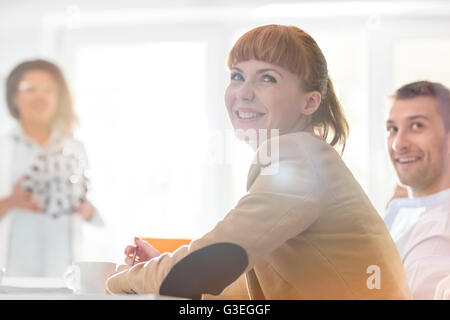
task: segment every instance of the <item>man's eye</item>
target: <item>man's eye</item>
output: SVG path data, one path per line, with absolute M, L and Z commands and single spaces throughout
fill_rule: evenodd
M 421 128 L 424 126 L 420 123 L 416 122 L 412 124 L 411 127 L 412 129 L 416 130 Z
M 239 73 L 232 73 L 231 76 L 231 80 L 243 81 L 244 80 L 243 76 Z
M 267 82 L 277 83 L 276 79 L 272 76 L 268 75 L 264 75 L 263 78 L 264 81 Z

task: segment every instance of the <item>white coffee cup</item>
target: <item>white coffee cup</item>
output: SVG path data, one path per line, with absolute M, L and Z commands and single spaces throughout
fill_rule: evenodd
M 109 276 L 116 271 L 116 263 L 111 262 L 82 261 L 73 263 L 68 269 L 64 277 L 64 281 L 67 287 L 78 294 L 104 294 L 106 287 L 106 281 Z

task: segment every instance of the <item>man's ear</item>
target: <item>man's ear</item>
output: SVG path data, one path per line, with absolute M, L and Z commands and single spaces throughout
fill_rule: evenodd
M 306 93 L 306 102 L 303 108 L 303 114 L 307 115 L 311 115 L 312 114 L 317 110 L 320 105 L 321 101 L 321 94 L 317 91 L 314 91 Z

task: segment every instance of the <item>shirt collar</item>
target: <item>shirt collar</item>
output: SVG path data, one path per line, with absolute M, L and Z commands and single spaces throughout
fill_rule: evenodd
M 432 194 L 428 196 L 415 198 L 400 198 L 392 200 L 390 207 L 408 207 L 412 208 L 419 207 L 424 207 L 436 206 L 445 203 L 450 202 L 450 188 L 444 190 L 437 193 Z
M 33 145 L 37 146 L 40 148 L 46 148 L 60 142 L 62 138 L 62 135 L 60 131 L 56 129 L 52 129 L 50 137 L 46 145 L 42 147 L 38 145 L 31 139 L 27 136 L 23 130 L 22 126 L 20 124 L 16 125 L 12 128 L 12 136 L 15 141 Z

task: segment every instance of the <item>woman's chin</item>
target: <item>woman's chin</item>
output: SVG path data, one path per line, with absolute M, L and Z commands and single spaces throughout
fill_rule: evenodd
M 249 127 L 235 126 L 234 128 L 235 136 L 242 140 L 249 138 L 255 140 L 253 139 L 257 139 L 257 138 L 260 133 L 261 128 L 253 127 Z
M 30 117 L 26 119 L 22 119 L 22 122 L 26 122 L 29 126 L 30 125 L 38 127 L 45 127 L 50 126 L 52 122 L 51 118 L 47 117 L 42 117 L 42 116 L 40 117 Z

